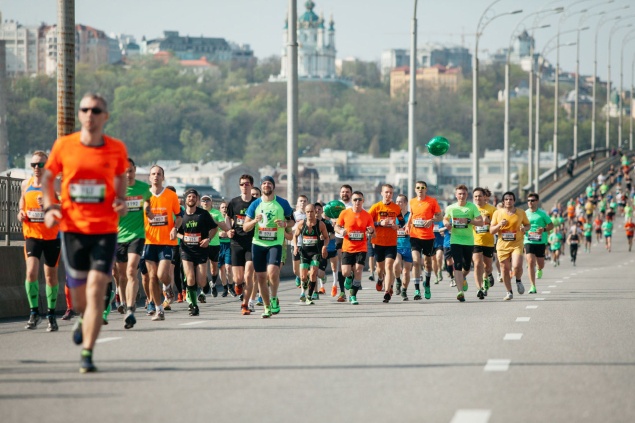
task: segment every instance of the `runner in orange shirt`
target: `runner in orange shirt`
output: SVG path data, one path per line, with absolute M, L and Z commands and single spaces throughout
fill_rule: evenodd
M 439 205 L 436 199 L 427 195 L 427 184 L 423 181 L 417 181 L 415 185 L 416 197 L 410 200 L 410 212 L 411 214 L 406 227 L 406 234 L 410 236 L 410 241 L 413 259 L 415 291 L 413 300 L 422 300 L 420 289 L 421 277 L 422 254 L 424 256 L 425 276 L 425 281 L 424 286 L 426 299 L 431 299 L 430 286 L 430 280 L 432 272 L 432 258 L 434 254 L 434 222 L 442 221 L 443 215 Z
M 625 222 L 624 227 L 626 234 L 628 244 L 628 248 L 629 252 L 631 251 L 633 242 L 633 237 L 635 233 L 635 223 L 632 222 L 632 218 L 633 217 L 629 216 L 626 219 L 626 224 Z
M 58 291 L 58 283 L 57 270 L 61 247 L 60 239 L 58 237 L 59 227 L 47 228 L 44 222 L 44 216 L 41 181 L 46 161 L 48 157 L 43 151 L 35 151 L 33 155 L 30 164 L 33 169 L 33 176 L 23 181 L 21 187 L 21 196 L 19 202 L 18 220 L 22 222 L 25 241 L 26 277 L 25 285 L 30 308 L 30 315 L 25 329 L 35 329 L 40 321 L 39 306 L 39 285 L 38 278 L 40 258 L 44 255 L 44 269 L 46 284 L 46 292 L 48 311 L 47 315 L 48 323 L 47 332 L 58 331 L 55 313 Z
M 345 277 L 344 285 L 345 289 L 350 289 L 350 295 L 349 300 L 352 305 L 359 305 L 356 297 L 358 290 L 361 289 L 361 280 L 367 253 L 367 239 L 375 236 L 374 222 L 370 214 L 363 209 L 364 195 L 359 191 L 352 192 L 352 208 L 346 209 L 340 213 L 335 228 L 335 232 L 341 236 L 342 241 L 342 272 Z
M 163 187 L 164 171 L 162 167 L 155 165 L 151 167 L 149 179 L 151 183 L 150 191 L 152 195 L 144 219 L 146 238 L 143 256 L 150 278 L 150 298 L 157 308 L 156 314 L 151 320 L 156 321 L 165 320 L 164 308 L 161 299 L 162 290 L 159 281 L 165 286 L 171 286 L 171 263 L 173 256 L 173 246 L 178 245 L 177 236 L 177 229 L 182 223 L 182 214 L 178 197 L 175 192 Z
M 80 373 L 93 372 L 97 370 L 92 361 L 92 352 L 102 324 L 106 286 L 110 281 L 116 246 L 119 216 L 125 215 L 127 211 L 125 199 L 126 189 L 125 173 L 128 167 L 126 146 L 120 141 L 105 135 L 103 129 L 109 117 L 106 101 L 98 94 L 86 94 L 80 102 L 79 111 L 81 131 L 56 140 L 46 165 L 42 183 L 44 202 L 44 218 L 46 226 L 51 228 L 59 222 L 62 233 L 63 256 L 74 308 L 84 316 L 78 319 L 73 330 L 73 339 L 76 344 L 82 344 Z M 61 207 L 55 203 L 54 178 L 60 173 L 62 177 L 61 194 Z
M 402 215 L 400 206 L 392 201 L 394 192 L 393 186 L 389 184 L 383 184 L 381 190 L 382 201 L 376 203 L 370 208 L 369 213 L 374 222 L 375 230 L 375 237 L 373 241 L 374 246 L 378 280 L 376 284 L 377 291 L 385 290 L 383 302 L 388 303 L 391 298 L 392 286 L 395 279 L 394 266 L 394 262 L 397 256 L 397 230 L 405 224 L 404 219 Z M 384 276 L 386 279 L 384 284 Z

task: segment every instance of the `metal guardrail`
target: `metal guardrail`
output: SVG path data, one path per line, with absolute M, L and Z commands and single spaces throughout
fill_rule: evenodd
M 17 216 L 19 209 L 19 201 L 21 193 L 21 184 L 23 179 L 0 176 L 0 233 L 4 235 L 5 245 L 9 246 L 12 239 L 17 240 L 22 239 L 22 224 L 18 221 Z

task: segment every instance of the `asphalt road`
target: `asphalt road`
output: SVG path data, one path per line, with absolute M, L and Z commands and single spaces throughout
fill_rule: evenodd
M 635 275 L 635 252 L 627 253 L 622 229 L 616 229 L 617 245 L 610 254 L 597 245 L 591 254 L 580 253 L 578 267 L 572 267 L 566 256 L 558 268 L 548 264 L 536 295 L 516 295 L 512 301 L 503 301 L 504 289 L 497 282 L 485 300 L 478 300 L 472 283 L 465 303 L 459 303 L 447 279 L 432 287 L 432 300 L 382 303 L 382 296 L 366 278 L 356 307 L 324 295 L 313 307 L 299 303 L 294 282 L 285 280 L 281 287 L 281 314 L 265 320 L 258 315 L 240 316 L 238 299 L 210 298 L 198 317 L 189 317 L 185 304 L 176 305 L 163 322 L 153 322 L 140 312 L 136 328 L 126 331 L 118 314 L 111 314 L 111 324 L 103 328 L 94 356 L 100 373 L 80 375 L 78 369 L 80 348 L 71 343 L 71 323 L 60 321 L 60 332 L 47 334 L 44 324 L 34 331 L 25 330 L 23 321 L 0 321 L 0 406 L 2 422 L 62 421 L 127 421 L 302 422 L 442 422 L 465 423 L 510 422 L 635 422 Z

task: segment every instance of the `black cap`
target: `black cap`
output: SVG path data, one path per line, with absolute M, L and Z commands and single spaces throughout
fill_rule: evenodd
M 187 190 L 186 190 L 184 194 L 184 197 L 186 197 L 190 194 L 194 194 L 197 196 L 195 197 L 200 197 L 198 191 L 192 188 Z
M 273 186 L 275 189 L 275 182 L 273 177 L 271 176 L 263 176 L 261 180 L 261 185 L 265 182 L 270 182 Z

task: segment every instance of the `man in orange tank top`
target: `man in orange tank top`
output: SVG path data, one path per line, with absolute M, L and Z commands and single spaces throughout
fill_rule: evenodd
M 110 283 L 116 247 L 119 217 L 128 213 L 125 199 L 126 189 L 125 172 L 128 167 L 127 152 L 124 143 L 102 133 L 109 116 L 106 101 L 98 94 L 86 94 L 81 100 L 79 109 L 80 131 L 60 138 L 54 143 L 42 181 L 44 204 L 44 218 L 46 226 L 50 228 L 58 224 L 62 233 L 62 254 L 75 310 L 84 314 L 77 321 L 73 331 L 73 339 L 76 344 L 83 344 L 80 366 L 80 373 L 93 372 L 97 370 L 92 361 L 92 351 L 100 331 L 105 303 L 106 286 Z M 57 175 L 62 175 L 61 196 L 61 207 L 55 203 L 54 180 Z
M 47 315 L 48 323 L 47 332 L 58 331 L 55 313 L 58 291 L 58 283 L 57 270 L 61 246 L 57 227 L 47 228 L 44 222 L 44 216 L 41 180 L 48 155 L 42 151 L 35 151 L 30 163 L 33 170 L 33 176 L 22 182 L 19 206 L 18 220 L 22 223 L 25 242 L 26 276 L 25 285 L 30 308 L 30 315 L 25 329 L 36 329 L 37 325 L 41 320 L 39 312 L 39 285 L 38 278 L 40 258 L 44 255 L 44 271 L 46 283 L 46 294 L 48 310 Z

